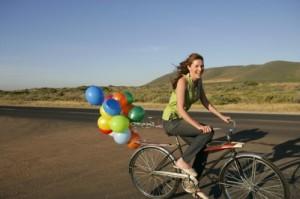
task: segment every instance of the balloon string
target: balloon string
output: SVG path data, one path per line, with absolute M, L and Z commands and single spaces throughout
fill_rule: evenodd
M 131 123 L 132 127 L 148 128 L 163 128 L 162 124 L 156 124 L 153 122 L 133 122 Z

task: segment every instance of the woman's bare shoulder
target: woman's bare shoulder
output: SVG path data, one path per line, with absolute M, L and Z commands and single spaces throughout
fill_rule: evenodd
M 185 85 L 187 82 L 186 78 L 183 76 L 179 78 L 177 84 L 180 84 L 178 83 L 183 84 Z

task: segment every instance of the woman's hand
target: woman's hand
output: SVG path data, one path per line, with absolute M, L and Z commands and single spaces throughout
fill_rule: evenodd
M 212 132 L 212 128 L 209 126 L 205 125 L 205 126 L 202 125 L 197 128 L 204 133 L 208 133 Z
M 230 123 L 231 119 L 232 121 L 231 117 L 222 115 L 221 117 L 221 121 L 222 120 L 226 123 Z

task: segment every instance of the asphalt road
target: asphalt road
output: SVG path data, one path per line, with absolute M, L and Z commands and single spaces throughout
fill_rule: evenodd
M 128 149 L 125 145 L 118 145 L 114 143 L 111 137 L 99 133 L 97 129 L 98 110 L 94 109 L 33 108 L 29 107 L 0 107 L 0 198 L 80 198 L 121 198 L 138 199 L 143 197 L 132 185 L 128 172 L 128 162 L 133 150 Z M 245 142 L 246 146 L 243 150 L 260 153 L 269 159 L 280 168 L 289 183 L 293 198 L 299 198 L 295 195 L 300 192 L 300 168 L 300 115 L 256 114 L 228 113 L 237 123 L 237 127 L 234 140 Z M 155 142 L 174 142 L 174 138 L 166 136 L 161 128 L 146 128 L 136 127 L 143 139 Z M 200 121 L 226 130 L 227 126 L 223 124 L 216 118 L 208 113 L 193 112 L 193 115 Z M 213 198 L 223 198 L 217 185 L 212 184 L 205 176 L 201 181 L 202 189 Z M 161 124 L 160 118 L 161 112 L 146 110 L 145 125 L 154 122 L 157 127 Z M 180 189 L 174 198 L 192 198 Z M 215 133 L 215 139 L 220 139 L 225 135 L 221 130 Z M 208 159 L 211 161 L 218 158 L 218 154 L 214 154 Z

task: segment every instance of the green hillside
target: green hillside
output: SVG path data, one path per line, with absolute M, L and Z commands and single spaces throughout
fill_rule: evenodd
M 260 65 L 233 66 L 218 67 L 206 69 L 203 77 L 204 81 L 208 83 L 227 82 L 242 82 L 246 81 L 265 82 L 300 82 L 300 63 L 298 62 L 277 61 L 273 61 Z M 170 82 L 175 73 L 174 72 L 169 74 L 165 75 L 154 80 L 145 85 L 156 86 L 160 86 Z

